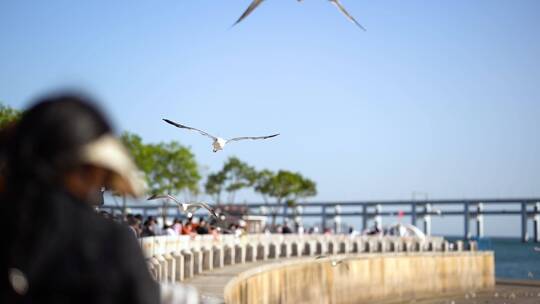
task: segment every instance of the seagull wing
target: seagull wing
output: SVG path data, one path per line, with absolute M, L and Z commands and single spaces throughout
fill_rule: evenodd
M 176 127 L 191 130 L 196 131 L 200 133 L 200 134 L 211 138 L 216 141 L 216 137 L 204 131 L 194 128 L 183 125 L 172 121 L 167 119 L 162 119 L 166 122 Z
M 233 25 L 234 26 L 241 22 L 244 19 L 254 11 L 264 0 L 253 0 L 252 2 L 246 10 Z
M 189 204 L 198 207 L 207 209 L 214 217 L 218 218 L 218 217 L 214 210 L 211 206 L 204 202 L 200 202 L 196 203 Z
M 255 140 L 266 139 L 278 136 L 279 134 L 275 134 L 267 136 L 253 137 L 240 137 L 229 139 L 225 142 L 228 142 L 226 143 L 234 141 L 246 140 L 250 139 L 251 140 Z
M 355 18 L 347 12 L 347 11 L 339 1 L 340 0 L 328 0 L 332 3 L 351 21 L 352 22 L 365 31 L 367 30 L 361 25 L 361 24 L 357 22 Z
M 153 195 L 146 200 L 166 199 L 170 199 L 177 203 L 177 204 L 181 204 L 178 200 L 178 199 L 171 195 L 167 195 L 169 194 L 165 195 Z

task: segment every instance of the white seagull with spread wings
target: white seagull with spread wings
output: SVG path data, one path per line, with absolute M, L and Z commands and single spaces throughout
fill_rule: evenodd
M 347 19 L 352 22 L 360 28 L 365 31 L 366 29 L 358 22 L 356 20 L 353 16 L 349 14 L 342 4 L 341 4 L 339 0 L 327 0 L 329 1 L 336 6 L 341 13 L 344 14 Z M 252 2 L 246 10 L 239 18 L 234 24 L 233 26 L 239 23 L 245 18 L 253 12 L 264 0 L 253 0 Z M 304 0 L 297 0 L 298 2 L 302 2 Z
M 212 215 L 217 218 L 219 218 L 218 217 L 213 208 L 208 205 L 208 204 L 204 202 L 188 203 L 183 203 L 178 200 L 178 199 L 171 195 L 152 195 L 151 197 L 146 200 L 166 199 L 170 199 L 174 201 L 178 205 L 182 212 L 186 213 L 190 213 L 192 216 L 198 209 L 203 208 L 209 211 L 211 215 Z
M 176 127 L 196 131 L 200 133 L 200 134 L 208 137 L 213 140 L 213 152 L 222 151 L 226 144 L 230 142 L 244 140 L 249 140 L 247 139 L 253 140 L 266 139 L 278 136 L 279 134 L 275 134 L 266 136 L 252 137 L 239 137 L 233 138 L 226 140 L 222 138 L 214 136 L 204 131 L 177 123 L 167 119 L 162 119 L 166 122 Z

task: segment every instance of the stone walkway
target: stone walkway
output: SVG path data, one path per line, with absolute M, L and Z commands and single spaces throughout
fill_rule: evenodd
M 540 281 L 528 281 L 498 280 L 496 287 L 492 290 L 486 290 L 445 296 L 437 298 L 430 297 L 425 299 L 420 299 L 405 301 L 397 299 L 390 299 L 377 302 L 383 304 L 395 304 L 399 303 L 416 304 L 523 304 L 540 304 Z M 264 265 L 273 264 L 279 264 L 281 260 L 269 260 L 250 263 L 228 266 L 208 272 L 204 272 L 182 283 L 194 286 L 202 296 L 203 303 L 210 304 L 224 303 L 224 289 L 227 283 L 237 275 L 252 268 Z M 291 258 L 285 261 L 290 262 Z
M 198 290 L 202 297 L 204 303 L 212 304 L 217 303 L 224 303 L 224 288 L 229 281 L 237 275 L 243 272 L 256 267 L 269 264 L 279 264 L 281 260 L 269 260 L 265 261 L 260 261 L 243 264 L 237 264 L 201 273 L 190 279 L 181 283 L 193 286 Z M 290 258 L 285 261 L 290 261 L 295 258 Z

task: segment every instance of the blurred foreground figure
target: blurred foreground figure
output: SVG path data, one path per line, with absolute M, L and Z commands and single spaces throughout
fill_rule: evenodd
M 136 169 L 122 146 L 113 136 L 110 125 L 103 116 L 92 104 L 81 97 L 67 95 L 48 98 L 39 102 L 25 112 L 20 120 L 10 132 L 1 136 L 0 171 L 2 187 L 0 187 L 0 211 L 4 219 L 0 224 L 3 238 L 0 253 L 0 303 L 159 303 L 159 286 L 152 280 L 136 239 L 129 228 L 102 217 L 92 209 L 101 202 L 101 187 L 105 187 L 126 194 L 137 196 L 141 194 L 142 188 L 136 174 Z

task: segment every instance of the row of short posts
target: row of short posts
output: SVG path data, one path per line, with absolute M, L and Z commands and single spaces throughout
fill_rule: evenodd
M 413 239 L 390 237 L 356 237 L 352 238 L 347 236 L 306 236 L 302 238 L 298 237 L 270 236 L 257 235 L 243 243 L 238 239 L 231 236 L 223 237 L 220 241 L 207 238 L 200 238 L 192 239 L 183 236 L 177 237 L 151 237 L 141 239 L 141 245 L 146 256 L 151 274 L 159 282 L 171 283 L 184 281 L 203 272 L 210 271 L 230 265 L 248 263 L 273 259 L 284 259 L 297 257 L 342 254 L 387 253 L 414 252 L 445 252 L 469 250 L 477 250 L 476 242 L 469 242 L 467 247 L 462 241 L 451 243 L 440 238 L 429 238 L 424 241 Z

